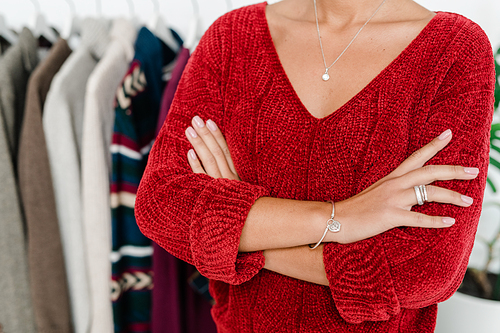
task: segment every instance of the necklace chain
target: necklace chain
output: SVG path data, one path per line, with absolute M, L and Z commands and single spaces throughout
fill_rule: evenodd
M 383 0 L 383 1 L 376 10 L 371 16 L 363 25 L 358 31 L 347 46 L 330 66 L 328 68 L 326 62 L 320 33 L 319 26 L 317 11 L 316 0 L 314 0 L 314 4 L 316 24 L 319 41 L 323 60 L 325 69 L 325 73 L 321 76 L 324 81 L 328 81 L 330 77 L 328 73 L 329 69 L 334 65 L 347 50 L 351 45 L 363 29 L 370 21 L 376 14 L 382 6 L 386 1 L 387 0 Z

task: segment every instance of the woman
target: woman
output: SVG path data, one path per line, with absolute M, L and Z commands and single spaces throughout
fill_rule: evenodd
M 450 297 L 458 287 L 466 269 L 480 213 L 488 162 L 490 125 L 492 120 L 494 76 L 492 51 L 485 33 L 474 23 L 456 14 L 431 12 L 408 0 L 316 0 L 286 0 L 270 6 L 266 3 L 240 8 L 221 17 L 207 30 L 187 66 L 166 121 L 152 151 L 136 200 L 136 218 L 142 232 L 174 255 L 196 266 L 201 273 L 211 279 L 210 290 L 216 302 L 212 314 L 220 332 L 433 332 L 438 303 Z

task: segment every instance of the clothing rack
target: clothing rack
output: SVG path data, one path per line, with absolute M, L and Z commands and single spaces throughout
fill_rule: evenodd
M 0 331 L 29 333 L 36 332 L 177 332 L 215 332 L 206 280 L 197 273 L 195 268 L 175 258 L 143 236 L 133 221 L 134 198 L 157 128 L 161 128 L 184 68 L 203 31 L 201 14 L 206 9 L 196 0 L 186 3 L 192 7 L 184 15 L 187 29 L 179 34 L 161 11 L 168 3 L 157 1 L 125 2 L 128 12 L 127 18 L 107 17 L 101 0 L 95 3 L 96 13 L 88 18 L 79 11 L 82 4 L 66 0 L 70 20 L 65 28 L 53 28 L 48 9 L 40 0 L 30 0 L 35 10 L 35 22 L 22 29 L 11 29 L 8 11 L 0 17 L 0 74 L 0 168 L 1 172 L 0 207 L 0 267 Z M 147 2 L 155 9 L 149 20 L 135 16 Z M 215 16 L 220 16 L 233 5 L 224 0 Z M 153 272 L 156 285 L 153 289 Z

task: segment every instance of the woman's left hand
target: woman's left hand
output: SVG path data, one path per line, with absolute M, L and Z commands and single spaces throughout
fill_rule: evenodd
M 203 173 L 215 178 L 225 178 L 229 179 L 240 180 L 235 168 L 225 139 L 222 133 L 216 124 L 211 120 L 207 120 L 206 124 L 199 116 L 195 116 L 192 120 L 192 126 L 188 127 L 185 132 L 187 138 L 194 148 L 188 151 L 188 161 L 194 173 Z

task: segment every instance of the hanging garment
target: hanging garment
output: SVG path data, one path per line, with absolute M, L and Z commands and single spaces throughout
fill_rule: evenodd
M 24 28 L 21 33 L 17 44 L 6 52 L 2 57 L 0 63 L 0 105 L 6 128 L 13 163 L 16 167 L 18 150 L 23 114 L 24 114 L 25 100 L 28 79 L 34 69 L 37 65 L 39 60 L 37 55 L 38 49 L 38 42 L 29 29 Z
M 65 267 L 50 168 L 43 129 L 42 117 L 43 107 L 52 79 L 72 51 L 64 39 L 60 39 L 51 49 L 47 58 L 38 65 L 29 79 L 25 109 L 19 144 L 18 163 L 19 188 L 23 206 L 27 230 L 28 246 L 29 272 L 32 296 L 37 332 L 57 333 L 72 332 L 68 290 Z
M 152 333 L 196 333 L 201 332 L 208 333 L 217 332 L 216 328 L 210 313 L 211 306 L 208 300 L 190 286 L 188 281 L 196 271 L 194 267 L 175 257 L 153 242 L 153 257 L 154 287 L 152 293 Z M 157 135 L 166 118 L 184 69 L 189 59 L 189 50 L 185 48 L 180 49 L 172 75 L 164 91 L 157 126 L 156 133 Z M 200 276 L 203 283 L 202 289 L 208 294 L 208 280 Z
M 176 59 L 175 66 L 172 72 L 171 77 L 167 84 L 163 93 L 160 111 L 159 113 L 156 130 L 156 134 L 157 136 L 167 116 L 168 112 L 176 91 L 179 82 L 185 67 L 188 61 L 190 56 L 189 49 L 181 47 L 178 54 Z
M 118 89 L 116 97 L 115 118 L 111 150 L 112 156 L 111 199 L 112 225 L 112 279 L 113 291 L 112 295 L 115 332 L 150 332 L 150 320 L 152 277 L 152 246 L 150 241 L 141 234 L 135 222 L 134 211 L 135 194 L 147 162 L 147 158 L 154 139 L 163 87 L 162 76 L 162 68 L 174 60 L 175 54 L 146 28 L 141 28 L 135 46 L 135 55 L 122 84 Z
M 37 42 L 30 31 L 25 28 L 20 35 L 18 43 L 7 50 L 0 60 L 0 199 L 0 324 L 5 332 L 34 332 L 35 327 L 28 275 L 26 243 L 22 211 L 20 200 L 17 188 L 15 161 L 17 160 L 17 150 L 25 99 L 26 88 L 29 76 L 37 64 Z
M 91 322 L 90 333 L 113 332 L 113 321 L 110 294 L 111 265 L 110 261 L 111 247 L 111 221 L 109 189 L 109 179 L 111 171 L 111 161 L 110 150 L 114 119 L 114 102 L 117 88 L 120 84 L 134 55 L 134 44 L 137 34 L 136 30 L 131 23 L 123 19 L 118 19 L 113 22 L 106 51 L 89 78 L 87 85 L 84 108 L 82 150 L 82 176 L 84 244 L 89 275 L 89 281 L 91 300 Z
M 6 39 L 0 36 L 0 55 L 4 54 L 6 51 L 11 45 Z
M 51 85 L 44 108 L 43 123 L 55 194 L 57 213 L 59 222 L 69 289 L 72 315 L 75 333 L 87 333 L 90 328 L 90 305 L 88 279 L 88 271 L 86 263 L 81 212 L 81 193 L 80 172 L 84 101 L 87 80 L 105 51 L 108 43 L 108 33 L 109 25 L 107 21 L 91 19 L 87 19 L 82 22 L 82 35 L 79 48 L 72 53 L 55 76 Z

